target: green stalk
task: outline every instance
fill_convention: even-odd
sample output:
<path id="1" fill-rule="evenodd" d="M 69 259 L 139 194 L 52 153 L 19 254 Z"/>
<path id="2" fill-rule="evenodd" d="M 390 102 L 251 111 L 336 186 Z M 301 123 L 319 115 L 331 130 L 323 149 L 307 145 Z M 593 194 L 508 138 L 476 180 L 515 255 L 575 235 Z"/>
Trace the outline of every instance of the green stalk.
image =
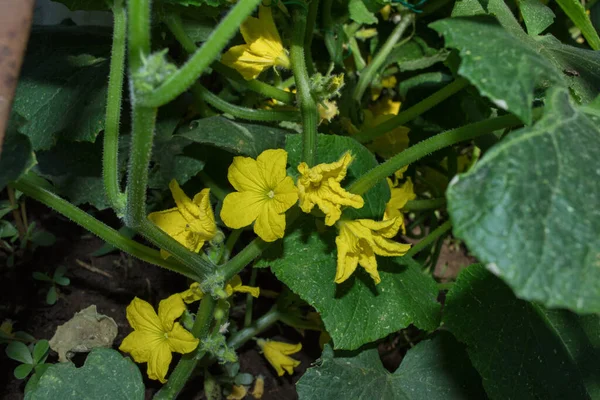
<path id="1" fill-rule="evenodd" d="M 359 80 L 353 94 L 353 99 L 358 102 L 360 102 L 368 86 L 372 83 L 373 79 L 380 69 L 395 45 L 401 38 L 407 29 L 414 21 L 414 14 L 405 14 L 397 25 L 381 48 L 374 57 L 371 63 L 365 67 L 363 71 L 361 72 Z"/>
<path id="2" fill-rule="evenodd" d="M 251 242 L 239 253 L 226 264 L 222 267 L 221 271 L 224 277 L 225 282 L 229 281 L 234 276 L 240 272 L 251 262 L 261 254 L 271 243 L 266 242 L 259 238 L 256 238 Z"/>
<path id="3" fill-rule="evenodd" d="M 419 211 L 433 209 L 438 209 L 446 204 L 446 198 L 435 198 L 433 199 L 415 200 L 411 200 L 407 202 L 405 206 L 403 207 L 402 211 Z"/>
<path id="4" fill-rule="evenodd" d="M 167 382 L 153 398 L 159 400 L 175 399 L 190 377 L 197 365 L 199 360 L 204 356 L 205 352 L 201 350 L 201 344 L 196 351 L 183 356 L 169 377 Z M 196 317 L 196 319 L 191 331 L 195 338 L 199 338 L 201 342 L 208 334 L 213 319 L 213 315 L 216 304 L 216 300 L 208 295 L 202 298 Z"/>
<path id="5" fill-rule="evenodd" d="M 164 260 L 157 251 L 134 241 L 122 235 L 118 232 L 57 195 L 37 185 L 33 179 L 23 175 L 20 179 L 11 185 L 28 196 L 46 205 L 99 237 L 106 242 L 127 253 L 139 259 L 147 262 L 181 274 L 193 280 L 199 280 L 198 274 L 193 273 L 185 266 L 171 260 Z"/>
<path id="6" fill-rule="evenodd" d="M 324 38 L 325 44 L 330 56 L 331 60 L 337 65 L 342 65 L 342 58 L 341 49 L 338 45 L 341 41 L 337 40 L 333 31 L 333 18 L 331 17 L 331 13 L 333 2 L 333 0 L 324 0 L 322 8 L 323 18 L 322 16 L 322 21 L 324 33 Z"/>
<path id="7" fill-rule="evenodd" d="M 261 121 L 298 121 L 300 116 L 297 111 L 287 110 L 265 110 L 253 109 L 232 104 L 224 100 L 220 97 L 212 93 L 199 83 L 195 83 L 191 89 L 193 95 L 205 101 L 218 110 L 231 115 L 237 118 L 248 120 Z"/>
<path id="8" fill-rule="evenodd" d="M 162 85 L 149 94 L 140 99 L 143 105 L 149 107 L 158 107 L 168 103 L 187 90 L 202 74 L 211 63 L 216 59 L 232 37 L 233 37 L 241 25 L 259 4 L 261 0 L 239 0 L 227 15 L 213 31 L 210 37 L 178 71 L 170 76 Z"/>
<path id="9" fill-rule="evenodd" d="M 431 232 L 423 239 L 413 246 L 410 249 L 402 258 L 411 258 L 430 245 L 436 240 L 450 230 L 452 226 L 451 221 L 446 221 L 441 225 Z"/>
<path id="10" fill-rule="evenodd" d="M 313 36 L 316 24 L 316 20 L 319 8 L 319 0 L 310 0 L 307 19 L 306 30 L 304 45 L 307 71 L 308 75 L 313 75 L 315 72 L 311 48 L 312 50 L 312 44 Z"/>
<path id="11" fill-rule="evenodd" d="M 290 54 L 291 58 L 291 65 L 296 84 L 298 101 L 301 112 L 303 131 L 303 154 L 302 161 L 306 162 L 309 166 L 313 166 L 315 162 L 317 143 L 317 130 L 318 116 L 316 103 L 311 92 L 310 79 L 307 72 L 305 60 L 305 30 L 307 22 L 306 14 L 302 10 L 296 9 L 294 12 L 294 27 L 292 35 L 292 41 Z"/>
<path id="12" fill-rule="evenodd" d="M 515 127 L 523 124 L 516 116 L 510 115 L 503 116 L 489 119 L 444 132 L 420 142 L 391 158 L 360 177 L 347 189 L 354 194 L 364 194 L 378 182 L 389 176 L 399 169 L 416 161 L 435 151 L 476 137 L 496 130 Z"/>
<path id="13" fill-rule="evenodd" d="M 129 46 L 128 57 L 129 69 L 133 72 L 139 69 L 143 64 L 143 60 L 150 52 L 150 25 L 151 11 L 150 0 L 128 0 L 128 29 L 129 33 L 128 38 L 128 48 Z"/>
<path id="14" fill-rule="evenodd" d="M 235 70 L 226 66 L 218 61 L 214 61 L 211 65 L 211 68 L 227 78 L 232 80 L 247 89 L 261 94 L 266 97 L 275 99 L 286 104 L 294 104 L 294 94 L 286 92 L 266 83 L 256 80 L 247 81 Z M 183 24 L 179 15 L 175 13 L 170 13 L 165 17 L 164 21 L 171 32 L 187 53 L 193 54 L 197 50 L 197 46 L 184 30 Z"/>
<path id="15" fill-rule="evenodd" d="M 352 137 L 361 143 L 367 143 L 388 132 L 412 120 L 418 116 L 424 113 L 454 94 L 467 87 L 469 83 L 465 78 L 459 78 L 420 102 L 390 119 L 376 126 L 365 131 L 361 131 Z"/>
<path id="16" fill-rule="evenodd" d="M 249 340 L 268 329 L 280 319 L 280 313 L 276 306 L 274 306 L 265 314 L 256 320 L 252 325 L 237 332 L 228 340 L 228 345 L 236 349 L 245 344 Z"/>

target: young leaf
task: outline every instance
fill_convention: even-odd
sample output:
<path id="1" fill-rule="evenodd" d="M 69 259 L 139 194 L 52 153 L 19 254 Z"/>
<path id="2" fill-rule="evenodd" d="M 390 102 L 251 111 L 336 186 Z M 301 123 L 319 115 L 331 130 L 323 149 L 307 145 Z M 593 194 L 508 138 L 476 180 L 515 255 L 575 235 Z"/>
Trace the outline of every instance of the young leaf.
<path id="1" fill-rule="evenodd" d="M 363 0 L 349 0 L 349 8 L 350 18 L 354 21 L 360 24 L 374 24 L 378 22 L 377 18 L 374 14 L 375 10 L 369 10 L 369 9 Z M 368 3 L 374 3 L 372 0 Z M 381 8 L 381 6 L 378 7 Z"/>
<path id="2" fill-rule="evenodd" d="M 30 240 L 35 244 L 39 246 L 48 247 L 53 245 L 56 241 L 56 236 L 50 232 L 41 230 L 35 230 L 32 234 Z"/>
<path id="3" fill-rule="evenodd" d="M 77 368 L 73 363 L 61 363 L 52 365 L 32 384 L 26 385 L 25 400 L 60 399 L 84 399 L 89 398 L 98 399 L 102 398 L 109 399 L 138 400 L 144 398 L 144 387 L 140 371 L 136 365 L 128 358 L 124 358 L 115 350 L 103 348 L 95 348 L 88 356 L 83 367 Z"/>
<path id="4" fill-rule="evenodd" d="M 259 262 L 257 266 L 270 266 L 275 275 L 295 293 L 312 306 L 320 313 L 327 330 L 333 339 L 336 349 L 356 349 L 364 344 L 384 337 L 390 333 L 405 328 L 411 324 L 425 330 L 433 330 L 438 327 L 440 307 L 436 300 L 438 291 L 435 283 L 431 277 L 422 273 L 419 267 L 411 266 L 407 267 L 396 264 L 392 258 L 378 257 L 378 269 L 382 281 L 377 286 L 360 266 L 352 277 L 342 284 L 335 284 L 336 259 L 335 231 L 330 227 L 323 235 L 317 232 L 313 218 L 306 218 L 287 232 L 283 240 L 271 247 L 265 255 L 265 259 Z"/>
<path id="5" fill-rule="evenodd" d="M 596 316 L 581 317 L 566 311 L 549 311 L 539 306 L 516 298 L 509 287 L 485 269 L 484 265 L 472 265 L 461 272 L 456 283 L 447 295 L 444 316 L 444 324 L 459 340 L 467 345 L 467 351 L 474 366 L 482 376 L 484 388 L 491 399 L 576 399 L 597 398 L 600 394 L 600 369 L 597 360 L 600 355 L 600 345 L 597 338 L 600 327 L 600 319 Z"/>
<path id="6" fill-rule="evenodd" d="M 38 364 L 44 361 L 41 360 L 47 355 L 49 348 L 49 343 L 47 340 L 43 339 L 43 340 L 38 341 L 35 345 L 32 353 L 33 357 L 34 364 Z"/>
<path id="7" fill-rule="evenodd" d="M 52 280 L 47 274 L 39 272 L 40 271 L 35 271 L 32 273 L 32 277 L 36 280 L 47 282 L 52 282 Z"/>
<path id="8" fill-rule="evenodd" d="M 541 33 L 553 23 L 555 15 L 551 9 L 539 0 L 520 0 L 518 3 L 529 35 L 536 36 Z"/>
<path id="9" fill-rule="evenodd" d="M 226 150 L 235 154 L 256 157 L 265 150 L 284 147 L 285 138 L 289 131 L 265 125 L 252 124 L 233 121 L 227 118 L 220 116 L 213 117 L 201 119 L 191 122 L 188 127 L 184 127 L 179 130 L 177 135 L 198 143 L 209 144 Z"/>
<path id="10" fill-rule="evenodd" d="M 19 362 L 26 364 L 33 364 L 33 359 L 30 351 L 27 345 L 21 342 L 17 341 L 13 341 L 7 345 L 5 351 L 7 356 L 12 359 Z"/>
<path id="11" fill-rule="evenodd" d="M 532 122 L 531 112 L 535 89 L 544 85 L 564 83 L 562 73 L 537 52 L 527 41 L 520 40 L 505 29 L 493 17 L 481 16 L 448 19 L 435 22 L 429 25 L 444 36 L 448 47 L 456 48 L 460 51 L 461 61 L 458 73 L 466 78 L 479 89 L 480 93 L 489 98 L 500 108 L 512 112 L 527 124 Z M 480 33 L 486 31 L 485 38 Z"/>
<path id="12" fill-rule="evenodd" d="M 545 115 L 537 124 L 511 133 L 482 158 L 471 171 L 454 180 L 447 190 L 448 208 L 456 236 L 464 240 L 471 251 L 492 270 L 508 283 L 519 297 L 540 302 L 548 307 L 562 307 L 583 313 L 600 313 L 600 270 L 598 266 L 598 250 L 600 246 L 600 214 L 596 205 L 600 194 L 600 171 L 595 160 L 600 159 L 600 116 L 585 113 L 571 104 L 566 89 L 552 90 L 548 95 Z"/>
<path id="13" fill-rule="evenodd" d="M 26 378 L 31 372 L 33 369 L 33 365 L 31 364 L 21 364 L 14 369 L 13 373 L 15 377 L 16 378 L 22 380 Z"/>
<path id="14" fill-rule="evenodd" d="M 408 351 L 398 369 L 391 374 L 382 365 L 376 348 L 351 353 L 335 354 L 329 345 L 325 347 L 319 365 L 308 370 L 297 383 L 297 389 L 300 400 L 336 400 L 342 398 L 355 399 L 358 393 L 368 393 L 368 398 L 383 400 L 422 400 L 448 400 L 479 399 L 486 398 L 481 385 L 481 379 L 473 368 L 463 348 L 449 333 L 442 332 L 418 344 Z"/>
<path id="15" fill-rule="evenodd" d="M 4 238 L 13 237 L 18 234 L 18 232 L 15 226 L 8 221 L 4 220 L 0 220 L 0 238 Z"/>
<path id="16" fill-rule="evenodd" d="M 49 305 L 54 305 L 56 302 L 58 298 L 58 294 L 56 286 L 52 285 L 49 289 L 46 296 L 46 303 Z"/>

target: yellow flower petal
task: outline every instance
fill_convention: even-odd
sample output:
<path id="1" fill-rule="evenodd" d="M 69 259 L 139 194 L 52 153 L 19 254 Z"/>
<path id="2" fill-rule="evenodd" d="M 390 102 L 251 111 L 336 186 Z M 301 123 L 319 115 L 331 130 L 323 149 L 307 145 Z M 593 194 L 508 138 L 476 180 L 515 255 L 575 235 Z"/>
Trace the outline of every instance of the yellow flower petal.
<path id="1" fill-rule="evenodd" d="M 285 228 L 285 212 L 296 203 L 298 197 L 297 190 L 291 178 L 286 175 L 287 151 L 280 149 L 275 150 L 267 150 L 260 154 L 256 160 L 246 157 L 235 157 L 228 171 L 228 179 L 237 192 L 228 194 L 224 199 L 220 217 L 228 227 L 238 229 L 249 225 L 254 221 L 254 232 L 265 241 L 273 241 L 283 236 Z"/>
<path id="2" fill-rule="evenodd" d="M 250 293 L 254 298 L 259 297 L 260 293 L 260 288 L 256 287 L 252 287 L 243 285 L 240 275 L 235 275 L 228 283 L 225 288 L 227 295 L 230 296 L 235 292 L 246 293 Z"/>
<path id="3" fill-rule="evenodd" d="M 268 362 L 276 369 L 278 376 L 282 376 L 286 372 L 291 375 L 294 368 L 300 365 L 300 361 L 294 359 L 288 356 L 288 355 L 296 353 L 302 349 L 301 343 L 295 344 L 291 344 L 268 340 L 258 339 L 257 343 L 261 348 Z"/>
<path id="4" fill-rule="evenodd" d="M 139 331 L 147 331 L 162 332 L 162 324 L 153 307 L 147 302 L 137 297 L 135 297 L 126 309 L 127 320 L 134 330 Z"/>
<path id="5" fill-rule="evenodd" d="M 166 299 L 161 300 L 159 304 L 158 311 L 158 318 L 160 319 L 163 331 L 169 331 L 173 329 L 174 321 L 182 315 L 186 308 L 180 294 L 175 294 L 170 296 Z"/>
<path id="6" fill-rule="evenodd" d="M 411 179 L 407 178 L 406 182 L 399 187 L 397 187 L 393 184 L 391 179 L 388 178 L 387 180 L 391 193 L 390 199 L 386 205 L 384 216 L 384 220 L 395 218 L 398 218 L 401 223 L 400 228 L 403 234 L 407 232 L 404 223 L 404 217 L 400 210 L 405 206 L 407 202 L 416 198 L 416 195 L 414 191 L 414 187 Z"/>
<path id="7" fill-rule="evenodd" d="M 349 164 L 353 160 L 351 155 L 348 151 L 337 161 L 333 163 L 316 165 L 315 167 L 309 168 L 307 164 L 303 162 L 297 167 L 301 175 L 297 181 L 300 206 L 305 213 L 310 213 L 316 204 L 326 216 L 325 224 L 331 226 L 341 217 L 341 206 L 350 206 L 356 208 L 360 208 L 364 206 L 364 201 L 361 196 L 348 192 L 340 186 L 340 182 L 345 178 Z"/>
<path id="8" fill-rule="evenodd" d="M 228 395 L 226 399 L 229 400 L 241 400 L 245 398 L 247 394 L 247 388 L 243 386 L 239 385 L 233 385 L 232 390 L 232 392 Z"/>
<path id="9" fill-rule="evenodd" d="M 214 215 L 210 202 L 210 189 L 207 188 L 202 190 L 194 196 L 193 203 L 197 205 L 200 212 L 197 218 L 190 222 L 190 229 L 194 232 L 205 237 L 207 241 L 210 240 L 216 235 L 217 231 Z"/>
<path id="10" fill-rule="evenodd" d="M 171 351 L 183 354 L 189 353 L 193 351 L 198 347 L 199 339 L 195 338 L 191 333 L 182 327 L 180 323 L 176 322 L 173 326 L 173 328 L 168 334 L 167 342 Z"/>
<path id="11" fill-rule="evenodd" d="M 269 64 L 270 60 L 266 58 L 256 56 L 250 52 L 250 46 L 246 45 L 239 45 L 231 48 L 221 57 L 221 62 L 226 65 L 237 70 L 242 75 L 244 79 L 249 80 L 255 79 L 265 68 Z"/>
<path id="12" fill-rule="evenodd" d="M 377 285 L 381 280 L 377 268 L 377 263 L 375 255 L 386 256 L 402 256 L 410 249 L 410 245 L 395 242 L 389 239 L 396 235 L 402 223 L 398 218 L 388 220 L 378 221 L 363 219 L 351 221 L 343 221 L 339 223 L 340 232 L 336 238 L 336 244 L 338 252 L 335 283 L 341 283 L 348 279 L 359 264 L 371 275 Z"/>
<path id="13" fill-rule="evenodd" d="M 168 345 L 166 341 L 164 341 L 154 349 L 154 351 L 150 354 L 150 358 L 147 362 L 147 374 L 149 378 L 154 380 L 158 380 L 162 383 L 167 383 L 165 378 L 168 372 L 169 366 L 172 359 L 172 355 Z"/>
<path id="14" fill-rule="evenodd" d="M 173 179 L 169 184 L 170 189 L 178 210 L 187 221 L 191 221 L 195 219 L 200 215 L 200 211 L 198 207 L 183 191 L 180 187 L 178 183 Z"/>
<path id="15" fill-rule="evenodd" d="M 200 284 L 197 282 L 193 282 L 190 286 L 186 291 L 180 293 L 180 295 L 183 301 L 187 304 L 189 304 L 199 300 L 201 300 L 204 295 L 204 294 L 200 288 Z"/>
<path id="16" fill-rule="evenodd" d="M 165 339 L 163 331 L 158 332 L 142 331 L 134 331 L 127 335 L 123 340 L 119 348 L 120 351 L 130 353 L 132 357 L 136 362 L 141 363 L 147 362 L 150 358 L 150 356 L 154 349 L 162 343 Z"/>
<path id="17" fill-rule="evenodd" d="M 254 388 L 251 394 L 255 399 L 260 400 L 262 397 L 264 393 L 264 378 L 261 374 L 256 377 Z"/>

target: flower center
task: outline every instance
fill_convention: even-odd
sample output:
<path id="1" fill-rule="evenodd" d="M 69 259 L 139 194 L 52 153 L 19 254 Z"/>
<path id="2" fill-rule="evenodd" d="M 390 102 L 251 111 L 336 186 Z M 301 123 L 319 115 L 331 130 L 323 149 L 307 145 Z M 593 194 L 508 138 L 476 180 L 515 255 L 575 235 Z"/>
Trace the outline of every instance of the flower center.
<path id="1" fill-rule="evenodd" d="M 272 199 L 272 197 L 273 199 L 275 195 L 274 190 L 270 190 L 267 194 L 268 197 Z"/>

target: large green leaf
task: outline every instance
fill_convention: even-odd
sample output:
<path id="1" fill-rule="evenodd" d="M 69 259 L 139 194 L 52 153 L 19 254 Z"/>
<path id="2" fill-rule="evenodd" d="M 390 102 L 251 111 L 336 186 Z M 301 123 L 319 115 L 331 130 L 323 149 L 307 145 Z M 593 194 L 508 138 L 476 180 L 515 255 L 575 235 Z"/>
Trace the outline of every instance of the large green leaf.
<path id="1" fill-rule="evenodd" d="M 252 157 L 257 157 L 263 150 L 283 147 L 286 135 L 290 133 L 289 131 L 271 126 L 246 123 L 231 120 L 221 116 L 216 116 L 193 121 L 187 126 L 179 129 L 177 135 L 198 143 L 208 144 L 222 148 L 235 154 L 244 155 Z"/>
<path id="2" fill-rule="evenodd" d="M 432 23 L 430 27 L 444 35 L 447 46 L 460 50 L 461 62 L 458 73 L 466 78 L 478 88 L 481 94 L 489 98 L 500 108 L 510 111 L 529 124 L 532 119 L 532 105 L 536 88 L 564 82 L 562 73 L 551 63 L 526 41 L 520 40 L 499 24 L 494 18 L 486 16 L 475 16 L 446 19 Z"/>
<path id="3" fill-rule="evenodd" d="M 24 135 L 18 133 L 14 123 L 9 123 L 0 155 L 0 191 L 3 190 L 7 183 L 17 179 L 34 165 L 36 161 L 29 139 Z"/>
<path id="4" fill-rule="evenodd" d="M 79 28 L 58 27 L 51 30 L 46 28 L 34 31 L 28 45 L 28 50 L 13 105 L 13 110 L 27 121 L 19 127 L 19 131 L 30 138 L 34 150 L 47 149 L 51 148 L 59 138 L 70 141 L 95 141 L 97 135 L 103 128 L 109 65 L 108 57 L 110 52 L 110 36 L 93 29 L 84 32 Z"/>
<path id="5" fill-rule="evenodd" d="M 600 313 L 600 212 L 597 206 L 600 195 L 600 172 L 597 161 L 600 157 L 600 116 L 585 113 L 571 104 L 566 89 L 553 90 L 548 96 L 545 116 L 534 126 L 513 132 L 486 154 L 470 172 L 455 179 L 447 189 L 448 208 L 454 227 L 454 234 L 465 241 L 471 251 L 509 284 L 520 298 L 539 301 L 549 307 L 564 307 L 583 313 Z"/>
<path id="6" fill-rule="evenodd" d="M 438 291 L 435 282 L 417 266 L 403 267 L 390 258 L 378 257 L 378 268 L 382 282 L 377 286 L 360 266 L 351 278 L 339 285 L 334 282 L 336 266 L 335 228 L 329 228 L 325 234 L 318 234 L 313 218 L 305 218 L 300 222 L 295 224 L 291 231 L 286 232 L 284 239 L 271 246 L 265 255 L 265 259 L 260 261 L 259 266 L 270 265 L 274 274 L 294 292 L 311 305 L 320 313 L 326 328 L 333 340 L 336 349 L 355 349 L 366 343 L 374 341 L 411 324 L 425 330 L 433 330 L 438 327 L 440 306 L 436 299 Z"/>
<path id="7" fill-rule="evenodd" d="M 83 367 L 77 369 L 73 363 L 61 363 L 52 365 L 37 379 L 30 381 L 26 388 L 25 400 L 80 399 L 109 400 L 117 399 L 122 400 L 135 400 L 144 399 L 144 387 L 141 374 L 137 366 L 131 360 L 122 357 L 116 350 L 102 348 L 95 348 L 88 356 Z"/>
<path id="8" fill-rule="evenodd" d="M 155 143 L 152 156 L 152 166 L 149 172 L 149 187 L 156 189 L 163 189 L 167 188 L 169 183 L 172 179 L 176 179 L 181 186 L 205 168 L 205 163 L 203 155 L 197 149 L 198 145 L 183 137 L 179 136 L 174 136 L 168 140 Z"/>
<path id="9" fill-rule="evenodd" d="M 444 324 L 459 340 L 467 345 L 467 350 L 473 364 L 482 377 L 485 390 L 492 399 L 595 399 L 600 397 L 600 367 L 597 361 L 600 356 L 599 336 L 600 320 L 597 316 L 582 317 L 566 311 L 549 311 L 538 306 L 516 298 L 509 287 L 485 269 L 483 265 L 473 265 L 462 271 L 456 283 L 447 296 L 444 314 Z"/>
<path id="10" fill-rule="evenodd" d="M 448 333 L 442 332 L 431 339 L 423 341 L 408 351 L 399 368 L 393 373 L 388 372 L 382 365 L 377 350 L 372 348 L 355 354 L 346 352 L 335 355 L 330 346 L 326 346 L 318 366 L 308 369 L 296 385 L 300 400 L 336 400 L 341 398 L 356 399 L 401 400 L 434 400 L 485 399 L 485 394 L 481 385 L 481 379 L 473 368 L 462 346 Z"/>
<path id="11" fill-rule="evenodd" d="M 378 165 L 377 161 L 372 153 L 352 138 L 342 136 L 319 134 L 317 142 L 317 163 L 330 163 L 339 160 L 345 152 L 350 151 L 354 158 L 348 169 L 347 175 L 342 185 L 347 187 L 356 179 Z M 390 197 L 389 187 L 386 182 L 381 181 L 362 196 L 366 204 L 361 209 L 345 208 L 343 215 L 349 218 L 365 218 L 381 220 L 383 216 L 386 204 Z M 290 175 L 297 176 L 297 166 L 301 163 L 302 151 L 302 139 L 300 135 L 288 135 L 285 144 L 285 148 L 288 152 L 288 162 L 291 166 Z"/>
<path id="12" fill-rule="evenodd" d="M 537 36 L 550 26 L 554 22 L 555 15 L 551 9 L 539 0 L 520 0 L 518 3 L 529 35 L 533 36 Z"/>

